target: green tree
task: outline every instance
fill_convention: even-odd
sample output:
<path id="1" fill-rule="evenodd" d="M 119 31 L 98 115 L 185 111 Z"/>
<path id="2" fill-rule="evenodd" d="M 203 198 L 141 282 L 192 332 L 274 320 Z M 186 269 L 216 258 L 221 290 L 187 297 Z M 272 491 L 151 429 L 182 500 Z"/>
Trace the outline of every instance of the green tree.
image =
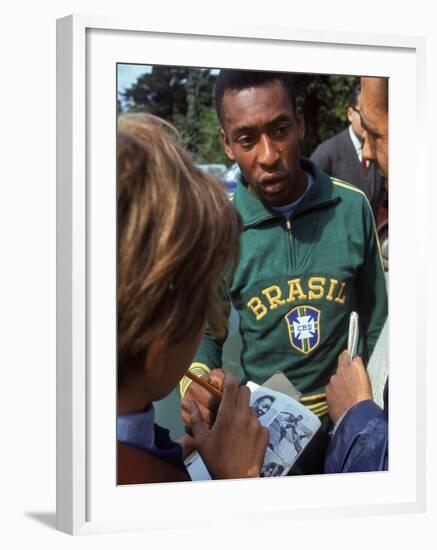
<path id="1" fill-rule="evenodd" d="M 211 130 L 208 125 L 204 125 L 206 121 L 205 114 L 211 110 L 212 106 L 214 79 L 209 70 L 204 69 L 188 68 L 186 87 L 186 112 L 175 116 L 173 122 L 180 131 L 182 136 L 182 141 L 188 150 L 192 152 L 194 159 L 198 162 L 213 162 L 208 155 L 205 159 L 205 141 L 209 141 L 210 138 L 209 133 Z"/>
<path id="2" fill-rule="evenodd" d="M 186 85 L 188 72 L 188 68 L 159 66 L 154 66 L 151 73 L 147 73 L 138 78 L 137 82 L 124 92 L 123 96 L 127 104 L 127 110 L 137 112 L 147 112 L 163 118 L 171 122 L 173 121 L 173 117 L 181 113 L 185 113 L 187 108 L 186 101 Z"/>
<path id="3" fill-rule="evenodd" d="M 173 124 L 180 133 L 183 144 L 192 154 L 195 161 L 205 163 L 219 162 L 214 156 L 220 151 L 220 158 L 225 157 L 219 148 L 219 125 L 212 122 L 213 96 L 213 89 L 215 78 L 209 69 L 170 67 L 153 66 L 152 72 L 142 75 L 135 84 L 123 93 L 129 111 L 150 113 L 165 119 Z"/>
<path id="4" fill-rule="evenodd" d="M 201 119 L 201 123 L 202 141 L 199 145 L 197 152 L 198 163 L 211 163 L 224 164 L 230 167 L 231 163 L 225 153 L 220 135 L 221 126 L 216 113 L 215 106 L 211 105 L 211 106 L 202 110 Z"/>
<path id="5" fill-rule="evenodd" d="M 296 76 L 295 79 L 298 103 L 304 114 L 306 130 L 302 146 L 302 155 L 309 156 L 320 143 L 346 128 L 348 124 L 346 113 L 353 87 L 358 81 L 358 77 L 329 75 L 316 75 L 306 74 Z"/>

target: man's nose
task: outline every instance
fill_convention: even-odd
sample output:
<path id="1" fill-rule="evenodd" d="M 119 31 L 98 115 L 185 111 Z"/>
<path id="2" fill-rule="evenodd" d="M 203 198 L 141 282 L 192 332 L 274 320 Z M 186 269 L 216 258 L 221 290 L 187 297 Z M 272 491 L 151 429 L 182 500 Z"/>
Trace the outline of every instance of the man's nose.
<path id="1" fill-rule="evenodd" d="M 375 160 L 376 158 L 375 153 L 375 149 L 374 144 L 368 133 L 365 130 L 364 135 L 364 141 L 362 151 L 363 158 L 367 160 Z"/>
<path id="2" fill-rule="evenodd" d="M 258 157 L 258 163 L 263 166 L 269 167 L 274 166 L 280 157 L 280 153 L 279 149 L 275 143 L 266 135 L 262 135 L 259 142 Z"/>

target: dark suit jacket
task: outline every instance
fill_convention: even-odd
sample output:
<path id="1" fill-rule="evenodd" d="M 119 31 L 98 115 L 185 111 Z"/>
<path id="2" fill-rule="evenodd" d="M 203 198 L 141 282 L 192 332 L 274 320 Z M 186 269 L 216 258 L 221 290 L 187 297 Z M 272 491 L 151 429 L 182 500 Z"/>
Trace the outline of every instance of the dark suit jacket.
<path id="1" fill-rule="evenodd" d="M 312 154 L 311 159 L 319 168 L 331 176 L 352 184 L 362 190 L 366 195 L 371 205 L 376 219 L 377 212 L 383 198 L 384 185 L 383 184 L 383 177 L 378 173 L 375 163 L 371 162 L 367 169 L 363 169 L 349 134 L 349 130 L 347 129 L 340 133 L 321 143 Z"/>

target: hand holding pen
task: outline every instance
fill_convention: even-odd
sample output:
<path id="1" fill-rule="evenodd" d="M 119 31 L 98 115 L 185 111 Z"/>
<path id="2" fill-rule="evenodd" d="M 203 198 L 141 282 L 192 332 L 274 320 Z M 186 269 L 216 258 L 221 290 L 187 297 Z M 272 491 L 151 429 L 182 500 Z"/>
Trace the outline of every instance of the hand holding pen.
<path id="1" fill-rule="evenodd" d="M 191 401 L 196 401 L 203 419 L 207 425 L 211 428 L 214 424 L 222 396 L 225 373 L 223 369 L 215 369 L 201 377 L 189 372 L 185 375 L 194 381 L 189 385 L 184 396 L 181 401 L 181 413 L 182 419 L 186 432 L 191 435 L 191 418 L 192 414 L 191 405 Z"/>
<path id="2" fill-rule="evenodd" d="M 195 401 L 190 401 L 191 413 L 190 426 L 194 439 L 195 446 L 212 476 L 216 479 L 223 479 L 253 477 L 259 476 L 269 438 L 268 428 L 261 426 L 254 410 L 250 405 L 250 389 L 246 386 L 238 387 L 234 374 L 226 374 L 223 383 L 223 392 L 214 424 L 211 429 L 205 422 L 200 411 L 199 407 Z"/>

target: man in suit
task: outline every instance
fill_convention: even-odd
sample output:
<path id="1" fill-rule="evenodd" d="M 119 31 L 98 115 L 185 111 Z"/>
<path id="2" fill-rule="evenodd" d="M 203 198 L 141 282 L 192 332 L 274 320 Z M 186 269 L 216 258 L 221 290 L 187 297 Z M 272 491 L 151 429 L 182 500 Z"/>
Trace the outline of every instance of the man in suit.
<path id="1" fill-rule="evenodd" d="M 365 193 L 371 205 L 375 218 L 383 198 L 384 189 L 383 178 L 378 171 L 375 163 L 364 158 L 362 152 L 364 138 L 360 118 L 359 104 L 360 100 L 360 86 L 358 83 L 353 89 L 349 105 L 347 109 L 347 116 L 349 123 L 348 128 L 325 141 L 319 145 L 311 156 L 311 160 L 322 170 L 332 176 L 354 185 Z"/>

